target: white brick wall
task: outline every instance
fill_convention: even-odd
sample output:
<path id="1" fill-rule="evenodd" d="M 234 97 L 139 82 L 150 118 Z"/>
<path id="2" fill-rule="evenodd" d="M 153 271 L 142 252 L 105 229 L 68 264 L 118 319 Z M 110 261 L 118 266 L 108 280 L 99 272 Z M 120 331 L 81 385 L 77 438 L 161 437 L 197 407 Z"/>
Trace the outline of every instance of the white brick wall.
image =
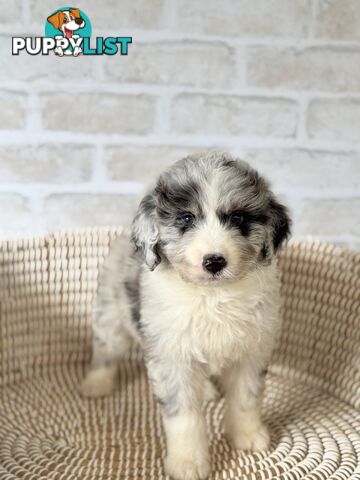
<path id="1" fill-rule="evenodd" d="M 42 35 L 46 17 L 61 4 L 53 0 L 15 0 L 2 5 L 0 28 L 0 236 L 4 239 L 65 228 L 129 222 L 136 201 L 145 184 L 166 166 L 187 153 L 210 148 L 226 149 L 242 156 L 266 175 L 276 192 L 290 205 L 294 219 L 294 234 L 301 237 L 314 236 L 359 248 L 360 244 L 360 0 L 148 0 L 78 0 L 75 5 L 84 10 L 92 20 L 93 36 L 130 35 L 134 37 L 128 56 L 64 58 L 20 55 L 11 56 L 11 35 Z"/>

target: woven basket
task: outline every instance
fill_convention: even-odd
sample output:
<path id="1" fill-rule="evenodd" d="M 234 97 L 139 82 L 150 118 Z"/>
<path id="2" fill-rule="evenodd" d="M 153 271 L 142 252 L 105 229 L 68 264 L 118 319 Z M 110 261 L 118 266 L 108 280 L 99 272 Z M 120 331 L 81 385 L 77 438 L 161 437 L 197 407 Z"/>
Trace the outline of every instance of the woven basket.
<path id="1" fill-rule="evenodd" d="M 149 387 L 140 352 L 134 352 L 121 363 L 118 389 L 111 397 L 95 400 L 83 399 L 77 391 L 90 357 L 91 333 L 91 304 L 97 284 L 98 271 L 111 242 L 120 230 L 101 229 L 53 236 L 42 239 L 2 243 L 0 247 L 0 480 L 28 479 L 164 479 L 163 460 L 166 449 L 160 414 Z M 224 399 L 208 402 L 204 407 L 209 433 L 212 463 L 212 479 L 360 479 L 360 385 L 359 368 L 360 337 L 359 320 L 360 256 L 335 247 L 316 244 L 292 243 L 280 256 L 284 324 L 281 339 L 267 377 L 263 414 L 271 432 L 271 449 L 263 454 L 234 450 L 223 435 Z"/>

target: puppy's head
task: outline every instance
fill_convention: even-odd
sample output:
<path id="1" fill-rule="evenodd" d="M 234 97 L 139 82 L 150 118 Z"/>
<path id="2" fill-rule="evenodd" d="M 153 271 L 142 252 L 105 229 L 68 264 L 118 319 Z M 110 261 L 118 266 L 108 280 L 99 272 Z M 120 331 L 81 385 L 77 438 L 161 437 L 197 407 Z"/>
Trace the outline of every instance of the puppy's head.
<path id="1" fill-rule="evenodd" d="M 74 31 L 84 27 L 85 23 L 84 19 L 81 17 L 79 9 L 71 8 L 69 10 L 59 11 L 48 17 L 47 20 L 57 29 L 61 31 L 66 38 L 70 38 Z"/>
<path id="2" fill-rule="evenodd" d="M 132 226 L 132 239 L 137 249 L 141 252 L 148 267 L 152 270 L 162 261 L 178 272 L 183 279 L 198 284 L 210 284 L 242 278 L 259 266 L 270 264 L 274 255 L 290 233 L 290 221 L 286 208 L 277 201 L 263 178 L 245 162 L 234 159 L 229 155 L 220 153 L 210 153 L 190 156 L 177 162 L 160 176 L 153 192 L 144 198 L 140 204 Z"/>

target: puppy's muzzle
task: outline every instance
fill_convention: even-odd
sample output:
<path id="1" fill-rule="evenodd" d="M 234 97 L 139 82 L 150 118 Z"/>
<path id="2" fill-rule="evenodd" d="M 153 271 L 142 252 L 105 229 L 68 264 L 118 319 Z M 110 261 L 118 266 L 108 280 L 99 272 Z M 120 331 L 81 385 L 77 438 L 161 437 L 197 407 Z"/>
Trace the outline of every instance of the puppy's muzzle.
<path id="1" fill-rule="evenodd" d="M 216 254 L 208 254 L 203 257 L 203 261 L 202 263 L 204 270 L 205 270 L 213 274 L 215 274 L 221 271 L 225 267 L 227 263 L 225 259 L 222 255 Z"/>

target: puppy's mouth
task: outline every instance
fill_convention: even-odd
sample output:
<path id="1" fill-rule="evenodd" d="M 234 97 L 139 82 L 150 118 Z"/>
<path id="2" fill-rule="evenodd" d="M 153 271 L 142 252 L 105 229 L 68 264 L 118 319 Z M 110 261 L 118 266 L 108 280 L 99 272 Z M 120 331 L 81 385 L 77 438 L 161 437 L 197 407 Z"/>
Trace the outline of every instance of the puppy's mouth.
<path id="1" fill-rule="evenodd" d="M 72 37 L 73 31 L 65 27 L 64 26 L 64 30 L 66 38 L 68 39 Z"/>
<path id="2" fill-rule="evenodd" d="M 183 268 L 177 268 L 178 271 L 182 279 L 189 283 L 206 286 L 207 285 L 213 285 L 231 280 L 232 276 L 225 270 L 223 270 L 214 274 L 208 273 L 203 271 L 199 272 L 192 272 L 191 267 L 187 267 Z M 181 266 L 184 267 L 184 265 Z"/>
<path id="3" fill-rule="evenodd" d="M 231 276 L 226 273 L 225 271 L 221 271 L 214 274 L 205 274 L 205 275 L 201 277 L 200 281 L 204 283 L 205 284 L 212 285 L 216 283 L 227 281 L 231 280 Z"/>

